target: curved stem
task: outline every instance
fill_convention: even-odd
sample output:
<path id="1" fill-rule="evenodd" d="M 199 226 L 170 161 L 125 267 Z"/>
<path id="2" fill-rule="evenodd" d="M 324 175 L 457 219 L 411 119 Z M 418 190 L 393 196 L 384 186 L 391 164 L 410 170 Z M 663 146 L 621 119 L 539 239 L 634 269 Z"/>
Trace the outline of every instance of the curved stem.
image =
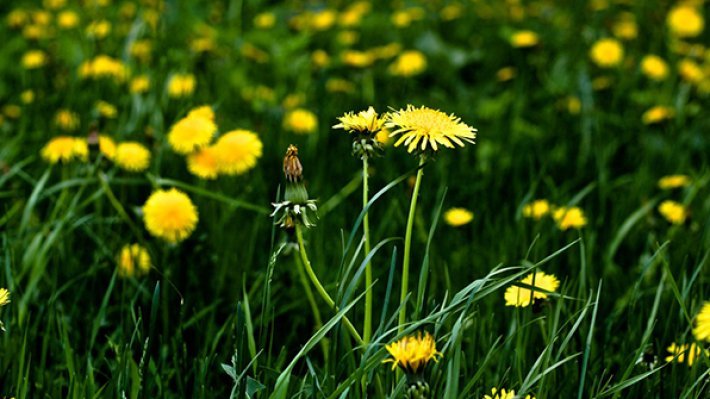
<path id="1" fill-rule="evenodd" d="M 305 267 L 305 270 L 312 283 L 321 297 L 328 305 L 330 307 L 337 312 L 338 308 L 333 300 L 319 281 L 313 270 L 306 251 L 303 239 L 302 230 L 302 226 L 296 223 L 295 228 L 301 259 Z M 355 340 L 364 348 L 365 344 L 362 338 L 347 317 L 344 315 L 342 319 L 346 327 Z"/>
<path id="2" fill-rule="evenodd" d="M 370 288 L 372 284 L 373 278 L 371 263 L 367 262 L 365 271 L 366 277 L 365 287 L 366 287 L 365 309 L 363 333 L 364 337 L 363 338 L 365 343 L 369 342 L 371 337 L 372 321 L 373 294 Z M 363 155 L 362 159 L 363 163 L 363 208 L 366 207 L 369 199 L 368 188 L 368 159 L 367 155 Z M 370 244 L 369 223 L 369 217 L 366 211 L 363 220 L 364 244 L 364 253 L 365 259 L 369 255 L 371 248 Z"/>
<path id="3" fill-rule="evenodd" d="M 319 330 L 323 326 L 322 318 L 306 275 L 304 271 L 305 268 L 302 261 L 297 256 L 296 258 L 297 268 L 299 276 L 314 317 L 315 325 L 315 330 Z M 328 343 L 324 340 L 320 341 L 322 347 L 324 358 L 327 364 L 328 358 Z"/>
<path id="4" fill-rule="evenodd" d="M 412 235 L 413 226 L 416 208 L 421 181 L 423 174 L 423 165 L 425 161 L 425 157 L 421 155 L 419 165 L 411 200 L 409 213 L 406 227 L 404 248 L 403 263 L 401 286 L 399 319 L 399 325 L 398 332 L 402 332 L 404 328 L 404 324 L 406 320 L 406 299 L 408 292 L 409 269 Z"/>

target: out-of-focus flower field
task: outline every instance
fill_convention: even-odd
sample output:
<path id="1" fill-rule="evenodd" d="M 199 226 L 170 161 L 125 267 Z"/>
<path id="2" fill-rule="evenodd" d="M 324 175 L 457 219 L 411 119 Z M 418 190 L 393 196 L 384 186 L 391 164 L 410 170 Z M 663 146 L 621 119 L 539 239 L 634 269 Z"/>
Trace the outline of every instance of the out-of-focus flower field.
<path id="1" fill-rule="evenodd" d="M 710 392 L 710 39 L 706 23 L 710 8 L 705 0 L 533 0 L 371 1 L 4 0 L 0 10 L 0 398 L 489 398 L 709 398 Z"/>

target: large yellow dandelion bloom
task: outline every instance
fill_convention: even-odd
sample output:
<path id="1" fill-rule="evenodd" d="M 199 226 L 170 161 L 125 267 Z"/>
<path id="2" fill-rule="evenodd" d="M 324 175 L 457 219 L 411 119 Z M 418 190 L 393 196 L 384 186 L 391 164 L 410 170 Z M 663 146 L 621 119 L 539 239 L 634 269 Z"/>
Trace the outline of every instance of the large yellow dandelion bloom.
<path id="1" fill-rule="evenodd" d="M 88 145 L 85 139 L 66 136 L 59 136 L 52 139 L 42 148 L 41 153 L 42 158 L 51 164 L 54 164 L 60 161 L 64 163 L 77 159 L 85 162 L 88 158 Z"/>
<path id="2" fill-rule="evenodd" d="M 534 291 L 528 288 L 513 286 L 509 286 L 504 293 L 504 298 L 507 306 L 526 307 L 532 304 L 531 300 L 544 299 L 548 298 L 548 293 L 536 290 Z M 556 276 L 551 274 L 546 274 L 541 271 L 537 271 L 528 275 L 519 282 L 523 284 L 550 292 L 555 292 L 558 288 L 560 283 Z"/>
<path id="3" fill-rule="evenodd" d="M 590 51 L 590 57 L 594 63 L 603 68 L 608 68 L 616 66 L 620 64 L 624 55 L 624 51 L 620 42 L 615 39 L 605 38 L 597 41 L 592 47 Z"/>
<path id="4" fill-rule="evenodd" d="M 179 154 L 188 154 L 202 147 L 208 145 L 217 130 L 216 124 L 210 119 L 198 114 L 193 114 L 192 116 L 188 116 L 180 120 L 171 127 L 167 139 L 172 149 Z"/>
<path id="5" fill-rule="evenodd" d="M 113 139 L 106 135 L 99 135 L 98 142 L 99 146 L 99 150 L 107 159 L 112 160 L 114 159 L 116 151 L 116 145 Z"/>
<path id="6" fill-rule="evenodd" d="M 416 150 L 425 151 L 430 148 L 434 151 L 438 151 L 440 145 L 450 148 L 454 148 L 455 144 L 463 147 L 465 142 L 474 143 L 476 136 L 477 129 L 471 127 L 462 122 L 461 119 L 452 114 L 448 115 L 440 111 L 423 106 L 419 108 L 410 105 L 406 108 L 390 113 L 389 120 L 384 126 L 394 130 L 390 133 L 390 137 L 401 135 L 395 143 L 395 147 L 405 143 L 407 151 L 411 153 Z"/>
<path id="7" fill-rule="evenodd" d="M 695 322 L 695 326 L 693 329 L 693 334 L 696 339 L 700 341 L 706 341 L 710 342 L 710 301 L 709 301 L 704 303 L 704 304 L 700 311 L 696 317 Z"/>
<path id="8" fill-rule="evenodd" d="M 256 164 L 257 160 L 261 157 L 263 145 L 257 134 L 251 131 L 238 129 L 228 132 L 219 138 L 214 146 L 220 173 L 224 173 L 228 175 L 237 175 L 242 174 L 253 168 Z"/>
<path id="9" fill-rule="evenodd" d="M 641 61 L 641 69 L 642 73 L 650 79 L 658 81 L 664 80 L 668 76 L 669 70 L 668 64 L 660 57 L 656 55 L 650 54 L 644 57 Z"/>
<path id="10" fill-rule="evenodd" d="M 22 66 L 26 69 L 36 69 L 41 67 L 45 65 L 47 59 L 46 55 L 43 51 L 39 50 L 30 50 L 25 53 L 22 57 L 21 62 Z"/>
<path id="11" fill-rule="evenodd" d="M 288 112 L 285 116 L 283 122 L 284 128 L 292 131 L 298 134 L 307 134 L 315 132 L 318 126 L 318 121 L 316 115 L 312 112 L 308 110 L 300 108 L 298 108 Z"/>
<path id="12" fill-rule="evenodd" d="M 660 189 L 667 190 L 678 188 L 685 187 L 689 185 L 691 181 L 689 176 L 681 174 L 677 174 L 675 175 L 671 175 L 662 177 L 658 182 L 658 186 Z"/>
<path id="13" fill-rule="evenodd" d="M 527 30 L 522 30 L 514 33 L 510 38 L 510 42 L 513 47 L 522 48 L 532 47 L 536 46 L 539 42 L 539 38 L 537 34 L 533 31 Z"/>
<path id="14" fill-rule="evenodd" d="M 665 358 L 666 362 L 686 363 L 690 368 L 697 359 L 702 357 L 701 352 L 703 349 L 695 343 L 687 344 L 680 344 L 672 343 L 667 349 L 669 355 Z M 710 351 L 704 350 L 706 356 L 710 356 Z"/>
<path id="15" fill-rule="evenodd" d="M 371 105 L 366 111 L 361 111 L 357 113 L 351 112 L 346 113 L 341 117 L 336 118 L 341 122 L 333 126 L 334 129 L 342 129 L 350 133 L 375 133 L 380 131 L 383 127 L 386 121 L 386 116 L 379 116 L 379 115 Z"/>
<path id="16" fill-rule="evenodd" d="M 168 92 L 169 96 L 174 98 L 185 97 L 189 96 L 194 92 L 196 85 L 196 80 L 194 75 L 190 74 L 176 74 L 169 80 L 168 87 Z"/>
<path id="17" fill-rule="evenodd" d="M 145 248 L 138 244 L 132 244 L 126 245 L 121 249 L 118 259 L 118 273 L 120 277 L 128 277 L 141 276 L 146 274 L 150 271 L 151 263 L 150 255 Z"/>
<path id="18" fill-rule="evenodd" d="M 550 203 L 544 199 L 539 199 L 527 204 L 523 207 L 522 212 L 523 216 L 527 218 L 532 218 L 536 220 L 541 220 L 542 218 L 550 213 L 551 207 Z"/>
<path id="19" fill-rule="evenodd" d="M 670 223 L 673 224 L 680 225 L 684 223 L 687 217 L 687 211 L 685 207 L 681 204 L 677 202 L 670 200 L 666 200 L 661 203 L 658 208 L 659 213 Z"/>
<path id="20" fill-rule="evenodd" d="M 190 236 L 194 230 L 198 221 L 198 214 L 196 208 L 188 196 L 184 193 L 174 188 L 167 190 L 159 190 L 154 192 L 148 199 L 142 208 L 145 227 L 151 235 L 162 239 L 170 243 L 176 243 L 181 241 Z"/>
<path id="21" fill-rule="evenodd" d="M 125 170 L 132 172 L 140 172 L 144 171 L 149 167 L 151 155 L 150 151 L 143 145 L 137 142 L 125 142 L 117 145 L 113 161 L 114 161 L 116 165 Z"/>
<path id="22" fill-rule="evenodd" d="M 10 297 L 10 292 L 8 289 L 4 288 L 0 288 L 0 306 L 4 306 L 11 302 Z"/>
<path id="23" fill-rule="evenodd" d="M 571 228 L 579 229 L 587 224 L 586 218 L 581 208 L 577 207 L 559 207 L 553 211 L 553 217 L 558 227 L 562 230 L 567 230 Z"/>
<path id="24" fill-rule="evenodd" d="M 495 387 L 491 389 L 491 393 L 489 396 L 488 394 L 484 395 L 483 399 L 514 399 L 517 397 L 515 391 L 516 390 L 508 390 L 504 388 L 500 389 Z M 528 394 L 523 399 L 535 399 L 534 396 Z"/>
<path id="25" fill-rule="evenodd" d="M 187 156 L 187 166 L 190 173 L 202 179 L 214 179 L 218 177 L 219 171 L 219 166 L 217 154 L 217 149 L 213 146 L 209 146 L 196 151 Z"/>
<path id="26" fill-rule="evenodd" d="M 474 218 L 474 214 L 470 211 L 464 208 L 457 207 L 451 208 L 444 213 L 444 218 L 445 222 L 451 226 L 456 227 L 462 226 L 467 224 L 471 222 Z"/>
<path id="27" fill-rule="evenodd" d="M 390 65 L 389 70 L 390 74 L 398 76 L 407 77 L 418 75 L 425 71 L 427 66 L 427 61 L 426 57 L 422 52 L 414 50 L 409 50 L 401 53 L 394 62 Z"/>
<path id="28" fill-rule="evenodd" d="M 670 11 L 667 17 L 667 24 L 670 29 L 672 34 L 676 36 L 685 38 L 698 36 L 704 30 L 704 20 L 702 14 L 695 8 L 689 5 L 679 5 Z"/>
<path id="29" fill-rule="evenodd" d="M 416 337 L 415 335 L 408 336 L 385 346 L 392 358 L 384 359 L 384 363 L 392 363 L 392 370 L 395 370 L 398 366 L 408 373 L 415 373 L 421 368 L 425 367 L 430 360 L 438 361 L 437 357 L 441 357 L 443 355 L 436 350 L 436 343 L 432 336 L 427 331 L 423 336 L 419 332 Z"/>

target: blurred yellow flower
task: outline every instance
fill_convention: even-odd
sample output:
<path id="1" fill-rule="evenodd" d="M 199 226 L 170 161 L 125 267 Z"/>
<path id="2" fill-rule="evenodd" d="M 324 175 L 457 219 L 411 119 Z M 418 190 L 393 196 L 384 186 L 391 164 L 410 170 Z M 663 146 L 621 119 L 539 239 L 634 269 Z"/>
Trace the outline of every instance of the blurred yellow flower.
<path id="1" fill-rule="evenodd" d="M 510 38 L 510 43 L 513 47 L 520 48 L 535 47 L 539 42 L 539 38 L 536 32 L 528 30 L 521 30 L 521 31 L 514 32 Z"/>
<path id="2" fill-rule="evenodd" d="M 351 82 L 347 80 L 339 78 L 329 78 L 326 82 L 326 90 L 330 93 L 352 93 L 356 91 L 356 86 Z"/>
<path id="3" fill-rule="evenodd" d="M 276 17 L 274 13 L 270 12 L 262 12 L 264 13 L 257 14 L 254 18 L 253 22 L 255 27 L 262 29 L 266 29 L 270 28 L 274 26 L 276 21 Z"/>
<path id="4" fill-rule="evenodd" d="M 398 366 L 408 373 L 415 374 L 426 366 L 430 360 L 437 362 L 442 355 L 436 348 L 436 343 L 433 337 L 426 331 L 423 337 L 419 332 L 416 337 L 413 335 L 407 336 L 395 342 L 386 345 L 386 349 L 392 357 L 384 360 L 383 363 L 392 363 L 392 370 L 395 370 Z"/>
<path id="5" fill-rule="evenodd" d="M 322 68 L 326 66 L 330 63 L 330 57 L 326 51 L 322 50 L 315 50 L 311 55 L 311 60 L 314 66 L 319 67 L 317 68 Z"/>
<path id="6" fill-rule="evenodd" d="M 341 59 L 344 64 L 350 66 L 358 68 L 363 68 L 368 67 L 374 63 L 375 59 L 370 52 L 366 52 L 355 50 L 346 50 L 341 55 Z"/>
<path id="7" fill-rule="evenodd" d="M 116 117 L 118 112 L 115 106 L 107 102 L 103 101 L 98 101 L 95 106 L 100 115 L 106 118 L 111 119 Z"/>
<path id="8" fill-rule="evenodd" d="M 655 124 L 672 118 L 675 114 L 674 109 L 666 106 L 654 106 L 643 113 L 642 118 L 642 122 L 647 125 L 651 124 Z"/>
<path id="9" fill-rule="evenodd" d="M 496 72 L 496 79 L 501 82 L 503 82 L 508 81 L 512 79 L 516 76 L 517 72 L 516 68 L 511 66 L 507 66 L 500 69 Z"/>
<path id="10" fill-rule="evenodd" d="M 150 271 L 151 261 L 149 253 L 145 248 L 138 244 L 127 244 L 121 250 L 118 259 L 118 273 L 119 277 L 126 278 L 141 276 L 146 274 Z"/>
<path id="11" fill-rule="evenodd" d="M 471 222 L 474 218 L 474 214 L 470 211 L 464 208 L 454 207 L 456 208 L 451 208 L 444 213 L 444 219 L 447 224 L 454 227 L 457 227 L 465 225 Z"/>
<path id="12" fill-rule="evenodd" d="M 523 216 L 527 218 L 532 218 L 536 220 L 541 220 L 545 216 L 549 214 L 551 209 L 551 206 L 547 200 L 543 199 L 539 199 L 527 204 L 523 207 L 522 212 Z"/>
<path id="13" fill-rule="evenodd" d="M 247 58 L 252 60 L 258 63 L 265 63 L 269 61 L 270 57 L 268 53 L 261 49 L 250 43 L 245 43 L 240 47 L 241 54 Z"/>
<path id="14" fill-rule="evenodd" d="M 305 102 L 306 98 L 303 93 L 291 93 L 284 98 L 282 102 L 282 106 L 286 109 L 290 109 L 295 108 L 301 105 Z"/>
<path id="15" fill-rule="evenodd" d="M 130 92 L 135 94 L 144 93 L 148 91 L 150 87 L 150 78 L 146 75 L 138 75 L 131 80 L 129 88 Z"/>
<path id="16" fill-rule="evenodd" d="M 350 27 L 355 26 L 360 24 L 361 20 L 365 14 L 369 12 L 371 8 L 371 4 L 367 1 L 356 1 L 349 5 L 340 15 L 338 20 L 339 24 L 346 27 Z"/>
<path id="17" fill-rule="evenodd" d="M 702 15 L 696 8 L 689 5 L 682 5 L 682 4 L 673 8 L 669 13 L 667 17 L 667 24 L 671 31 L 671 33 L 677 37 L 695 37 L 701 34 L 704 28 L 704 20 Z"/>
<path id="18" fill-rule="evenodd" d="M 6 19 L 7 25 L 11 28 L 18 28 L 26 24 L 29 20 L 29 15 L 25 10 L 17 8 L 10 11 L 7 15 Z"/>
<path id="19" fill-rule="evenodd" d="M 217 178 L 220 170 L 219 166 L 217 149 L 213 146 L 209 146 L 197 150 L 187 156 L 187 166 L 190 173 L 200 178 L 210 180 Z"/>
<path id="20" fill-rule="evenodd" d="M 309 19 L 309 27 L 317 31 L 322 31 L 330 29 L 334 25 L 336 21 L 337 15 L 337 11 L 330 9 L 325 9 L 320 11 L 319 11 L 312 14 Z"/>
<path id="21" fill-rule="evenodd" d="M 394 75 L 405 77 L 411 77 L 419 74 L 426 70 L 427 64 L 427 60 L 424 54 L 419 51 L 413 50 L 409 50 L 401 53 L 393 63 L 389 66 L 389 72 Z"/>
<path id="22" fill-rule="evenodd" d="M 34 23 L 38 25 L 43 26 L 49 25 L 52 19 L 52 15 L 49 11 L 43 10 L 37 10 L 32 12 L 32 19 Z"/>
<path id="23" fill-rule="evenodd" d="M 173 150 L 178 153 L 185 155 L 209 144 L 217 130 L 216 124 L 210 119 L 203 116 L 198 113 L 191 116 L 184 117 L 172 126 L 167 136 L 168 142 Z"/>
<path id="24" fill-rule="evenodd" d="M 578 207 L 559 207 L 553 211 L 553 217 L 558 227 L 562 230 L 567 230 L 570 228 L 578 229 L 585 226 L 587 222 L 586 218 L 582 210 Z"/>
<path id="25" fill-rule="evenodd" d="M 635 18 L 634 14 L 626 12 L 621 14 L 618 20 L 613 25 L 612 29 L 614 36 L 620 39 L 625 40 L 631 40 L 636 38 L 638 34 L 638 27 Z"/>
<path id="26" fill-rule="evenodd" d="M 132 172 L 141 172 L 146 170 L 150 164 L 151 152 L 144 146 L 137 142 L 128 141 L 128 142 L 119 143 L 116 147 L 113 161 L 114 161 L 116 165 L 125 170 Z"/>
<path id="27" fill-rule="evenodd" d="M 31 40 L 37 40 L 49 37 L 51 32 L 44 26 L 33 24 L 32 25 L 28 25 L 24 28 L 22 33 L 25 38 Z"/>
<path id="28" fill-rule="evenodd" d="M 695 325 L 693 329 L 693 334 L 695 338 L 699 341 L 710 341 L 710 301 L 704 303 L 695 320 Z"/>
<path id="29" fill-rule="evenodd" d="M 79 17 L 77 13 L 73 11 L 69 10 L 64 10 L 58 14 L 57 19 L 57 24 L 60 28 L 65 29 L 71 29 L 76 27 L 79 23 Z"/>
<path id="30" fill-rule="evenodd" d="M 285 113 L 283 124 L 285 128 L 299 134 L 307 134 L 315 132 L 318 127 L 318 121 L 316 115 L 312 112 L 308 110 L 300 108 L 297 108 Z"/>
<path id="31" fill-rule="evenodd" d="M 4 288 L 0 288 L 0 306 L 4 306 L 11 302 L 10 297 L 10 292 L 8 289 Z"/>
<path id="32" fill-rule="evenodd" d="M 671 175 L 662 177 L 658 182 L 658 187 L 661 189 L 666 190 L 688 186 L 691 181 L 687 175 L 677 174 L 675 175 Z"/>
<path id="33" fill-rule="evenodd" d="M 528 286 L 543 290 L 547 292 L 516 286 L 514 285 L 507 288 L 504 294 L 505 306 L 525 307 L 529 306 L 537 300 L 542 300 L 548 297 L 548 292 L 555 292 L 558 288 L 560 283 L 556 276 L 552 274 L 546 274 L 541 271 L 537 271 L 528 275 L 518 282 Z"/>
<path id="34" fill-rule="evenodd" d="M 86 31 L 87 35 L 94 38 L 98 39 L 102 39 L 108 36 L 111 31 L 112 27 L 110 22 L 106 20 L 99 20 L 97 21 L 93 21 L 87 26 Z"/>
<path id="35" fill-rule="evenodd" d="M 8 105 L 3 106 L 2 111 L 3 114 L 9 118 L 14 119 L 16 119 L 20 117 L 22 113 L 22 109 L 17 105 L 12 104 L 8 104 Z"/>
<path id="36" fill-rule="evenodd" d="M 66 4 L 66 0 L 43 0 L 42 3 L 44 8 L 50 9 L 51 10 L 55 10 L 64 7 Z"/>
<path id="37" fill-rule="evenodd" d="M 21 62 L 22 66 L 26 69 L 36 69 L 41 67 L 45 65 L 47 61 L 47 56 L 43 51 L 39 50 L 28 50 L 22 57 Z"/>
<path id="38" fill-rule="evenodd" d="M 483 399 L 514 399 L 519 397 L 516 395 L 515 390 L 506 390 L 505 388 L 499 389 L 494 386 L 491 390 L 491 394 L 489 396 L 488 394 L 484 395 Z M 524 397 L 524 399 L 535 399 L 535 396 L 529 394 Z"/>
<path id="39" fill-rule="evenodd" d="M 430 148 L 434 151 L 438 151 L 440 145 L 450 148 L 455 148 L 455 144 L 462 147 L 468 142 L 473 144 L 476 137 L 477 129 L 471 127 L 462 122 L 460 118 L 452 114 L 448 115 L 440 111 L 423 106 L 417 108 L 409 104 L 406 108 L 390 113 L 389 120 L 384 126 L 393 129 L 389 137 L 400 136 L 393 146 L 397 147 L 402 144 L 407 145 L 407 151 L 411 153 L 416 150 L 425 151 Z"/>
<path id="40" fill-rule="evenodd" d="M 354 44 L 359 40 L 359 36 L 358 32 L 351 30 L 345 30 L 338 33 L 337 38 L 338 43 L 344 46 L 350 46 Z"/>
<path id="41" fill-rule="evenodd" d="M 66 109 L 61 109 L 57 111 L 54 117 L 54 124 L 63 130 L 68 131 L 74 130 L 78 127 L 80 122 L 79 117 L 76 113 Z"/>
<path id="42" fill-rule="evenodd" d="M 198 222 L 198 214 L 196 208 L 188 196 L 184 193 L 174 188 L 167 190 L 158 190 L 152 193 L 142 208 L 144 224 L 149 233 L 170 243 L 177 243 L 189 237 L 195 229 Z"/>
<path id="43" fill-rule="evenodd" d="M 594 63 L 603 68 L 608 68 L 616 66 L 620 64 L 624 55 L 624 51 L 620 42 L 615 39 L 609 38 L 603 38 L 594 43 L 590 51 L 590 57 Z"/>
<path id="44" fill-rule="evenodd" d="M 113 139 L 106 135 L 99 135 L 98 143 L 99 145 L 99 150 L 107 159 L 112 160 L 114 159 L 116 151 L 116 145 Z"/>
<path id="45" fill-rule="evenodd" d="M 257 134 L 251 131 L 238 129 L 226 133 L 219 138 L 214 146 L 220 173 L 231 175 L 239 175 L 244 173 L 253 168 L 256 164 L 257 160 L 261 157 L 263 145 Z"/>
<path id="46" fill-rule="evenodd" d="M 171 78 L 168 83 L 168 92 L 169 96 L 174 98 L 185 97 L 189 96 L 194 92 L 196 85 L 196 80 L 194 75 L 190 74 L 174 74 Z"/>
<path id="47" fill-rule="evenodd" d="M 702 357 L 701 351 L 705 352 L 705 356 L 710 356 L 710 351 L 701 349 L 701 347 L 694 343 L 688 344 L 680 344 L 672 343 L 667 349 L 669 355 L 665 359 L 666 362 L 686 363 L 690 368 L 697 359 Z"/>
<path id="48" fill-rule="evenodd" d="M 35 94 L 33 90 L 27 90 L 23 91 L 20 95 L 20 100 L 21 98 L 22 103 L 27 104 L 34 102 L 35 96 Z"/>
<path id="49" fill-rule="evenodd" d="M 460 18 L 464 14 L 464 10 L 463 6 L 459 3 L 452 3 L 445 6 L 440 10 L 440 15 L 443 21 L 449 21 Z"/>
<path id="50" fill-rule="evenodd" d="M 704 79 L 705 75 L 701 67 L 694 61 L 687 58 L 682 60 L 678 64 L 678 71 L 683 80 L 687 81 L 694 84 L 698 84 Z"/>
<path id="51" fill-rule="evenodd" d="M 125 65 L 121 61 L 106 55 L 98 55 L 93 59 L 85 61 L 80 65 L 79 74 L 82 78 L 93 78 L 95 79 L 109 77 L 116 79 L 118 81 L 124 81 L 128 75 L 128 71 Z"/>
<path id="52" fill-rule="evenodd" d="M 66 163 L 73 160 L 87 161 L 88 157 L 88 145 L 85 139 L 66 136 L 59 136 L 52 139 L 42 148 L 41 153 L 42 158 L 51 164 L 55 164 L 58 162 Z"/>
<path id="53" fill-rule="evenodd" d="M 576 96 L 568 96 L 566 99 L 566 106 L 567 110 L 570 114 L 575 115 L 579 114 L 581 112 L 582 104 L 580 99 Z"/>
<path id="54" fill-rule="evenodd" d="M 143 62 L 146 62 L 150 60 L 152 49 L 152 44 L 150 40 L 146 39 L 142 39 L 140 40 L 136 40 L 131 44 L 130 49 L 130 54 L 135 58 Z"/>
<path id="55" fill-rule="evenodd" d="M 392 23 L 397 27 L 401 28 L 408 27 L 414 21 L 420 20 L 424 18 L 425 14 L 424 8 L 416 7 L 412 7 L 404 10 L 399 10 L 394 12 L 391 18 Z"/>
<path id="56" fill-rule="evenodd" d="M 378 59 L 388 59 L 393 57 L 397 55 L 401 52 L 402 48 L 402 44 L 395 42 L 384 45 L 371 48 L 368 52 L 373 58 Z"/>
<path id="57" fill-rule="evenodd" d="M 680 225 L 684 223 L 687 217 L 688 213 L 685 207 L 681 204 L 677 202 L 670 200 L 665 200 L 659 205 L 658 210 L 661 215 L 671 224 Z"/>
<path id="58" fill-rule="evenodd" d="M 660 81 L 665 79 L 668 75 L 669 69 L 667 63 L 660 57 L 656 55 L 650 54 L 644 57 L 641 61 L 641 70 L 644 75 L 653 80 Z"/>

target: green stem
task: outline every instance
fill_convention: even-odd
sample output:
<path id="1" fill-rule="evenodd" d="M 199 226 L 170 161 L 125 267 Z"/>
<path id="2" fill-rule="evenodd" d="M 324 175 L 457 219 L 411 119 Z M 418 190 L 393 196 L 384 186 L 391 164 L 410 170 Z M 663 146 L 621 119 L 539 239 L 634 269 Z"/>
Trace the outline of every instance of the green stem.
<path id="1" fill-rule="evenodd" d="M 366 290 L 364 325 L 363 338 L 365 343 L 369 342 L 371 338 L 372 320 L 373 294 L 370 288 L 372 286 L 373 276 L 371 262 L 367 262 L 365 271 L 366 277 Z M 368 188 L 368 159 L 367 155 L 363 155 L 362 159 L 363 163 L 363 209 L 366 207 L 369 199 Z M 364 242 L 364 255 L 366 259 L 371 251 L 370 241 L 369 224 L 369 217 L 367 211 L 363 218 Z"/>
<path id="2" fill-rule="evenodd" d="M 413 191 L 410 206 L 405 235 L 401 289 L 399 319 L 399 325 L 398 332 L 401 333 L 404 329 L 404 324 L 406 320 L 406 299 L 408 292 L 409 268 L 413 225 L 420 186 L 423 173 L 423 166 L 425 162 L 424 156 L 420 156 L 419 166 Z"/>
<path id="3" fill-rule="evenodd" d="M 311 288 L 308 282 L 308 280 L 304 271 L 305 268 L 302 261 L 298 258 L 296 258 L 298 273 L 313 314 L 315 322 L 315 330 L 319 330 L 323 326 L 321 315 L 317 305 Z M 325 361 L 327 364 L 328 354 L 328 345 L 325 340 L 321 340 L 321 344 Z"/>
<path id="4" fill-rule="evenodd" d="M 299 246 L 299 251 L 307 274 L 320 296 L 331 308 L 337 312 L 338 308 L 333 300 L 319 281 L 313 270 L 306 251 L 302 234 L 302 226 L 296 223 L 295 228 L 296 234 Z M 364 341 L 348 318 L 345 315 L 342 320 L 350 333 L 359 344 L 363 346 L 363 351 L 365 345 Z"/>

